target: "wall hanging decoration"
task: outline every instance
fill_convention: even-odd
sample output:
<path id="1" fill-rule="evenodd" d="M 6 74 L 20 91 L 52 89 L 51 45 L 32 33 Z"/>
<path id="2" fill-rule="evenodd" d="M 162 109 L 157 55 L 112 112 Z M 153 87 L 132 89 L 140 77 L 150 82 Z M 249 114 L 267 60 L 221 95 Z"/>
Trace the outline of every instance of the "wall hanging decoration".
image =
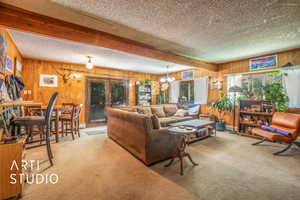
<path id="1" fill-rule="evenodd" d="M 49 75 L 41 74 L 40 77 L 40 81 L 39 86 L 42 87 L 58 87 L 58 77 L 55 75 Z"/>
<path id="2" fill-rule="evenodd" d="M 182 72 L 182 80 L 190 80 L 194 79 L 194 71 L 184 71 L 186 72 Z"/>
<path id="3" fill-rule="evenodd" d="M 0 32 L 0 73 L 4 73 L 5 63 L 6 63 L 7 49 L 7 44 L 5 39 L 3 35 Z"/>
<path id="4" fill-rule="evenodd" d="M 277 55 L 272 55 L 274 56 L 269 56 L 257 58 L 251 59 L 249 60 L 249 64 L 250 70 L 261 70 L 266 69 L 273 68 L 277 67 L 278 63 L 278 59 Z"/>
<path id="5" fill-rule="evenodd" d="M 16 74 L 17 76 L 21 76 L 22 69 L 23 67 L 21 62 L 16 58 L 15 59 L 15 64 Z"/>
<path id="6" fill-rule="evenodd" d="M 11 58 L 8 56 L 6 56 L 5 69 L 6 71 L 13 72 L 13 64 Z"/>

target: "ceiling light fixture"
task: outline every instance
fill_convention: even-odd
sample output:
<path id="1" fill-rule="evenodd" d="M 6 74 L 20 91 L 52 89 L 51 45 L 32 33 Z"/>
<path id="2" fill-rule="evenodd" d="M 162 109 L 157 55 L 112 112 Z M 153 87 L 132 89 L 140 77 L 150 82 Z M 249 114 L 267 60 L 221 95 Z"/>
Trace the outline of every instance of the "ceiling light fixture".
<path id="1" fill-rule="evenodd" d="M 176 80 L 175 77 L 170 77 L 169 75 L 169 71 L 168 73 L 169 69 L 169 66 L 165 67 L 167 68 L 166 75 L 167 76 L 165 76 L 161 78 L 160 77 L 160 82 L 163 83 L 169 82 L 168 83 L 172 82 Z"/>
<path id="2" fill-rule="evenodd" d="M 88 60 L 88 62 L 86 63 L 86 67 L 87 69 L 91 69 L 95 66 L 94 65 L 92 62 L 92 57 L 91 56 L 87 56 Z"/>

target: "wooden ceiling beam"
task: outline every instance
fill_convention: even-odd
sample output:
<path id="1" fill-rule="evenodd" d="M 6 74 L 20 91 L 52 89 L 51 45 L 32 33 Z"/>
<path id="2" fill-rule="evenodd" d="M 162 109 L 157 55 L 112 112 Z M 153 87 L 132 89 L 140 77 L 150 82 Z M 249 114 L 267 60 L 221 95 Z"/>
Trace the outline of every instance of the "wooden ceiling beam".
<path id="1" fill-rule="evenodd" d="M 74 24 L 50 17 L 42 15 L 3 3 L 0 3 L 0 25 L 4 26 L 4 27 L 46 36 L 78 42 L 90 45 L 113 49 L 128 53 L 159 60 L 206 69 L 213 71 L 217 71 L 217 65 L 199 60 L 156 49 L 148 45 L 100 31 Z"/>

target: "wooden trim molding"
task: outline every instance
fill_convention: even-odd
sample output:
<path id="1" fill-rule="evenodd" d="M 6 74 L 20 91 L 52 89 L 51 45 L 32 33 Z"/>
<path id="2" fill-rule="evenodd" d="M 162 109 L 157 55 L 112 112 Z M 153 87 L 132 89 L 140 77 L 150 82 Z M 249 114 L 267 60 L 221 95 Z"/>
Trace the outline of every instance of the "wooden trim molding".
<path id="1" fill-rule="evenodd" d="M 142 43 L 124 38 L 100 31 L 92 29 L 43 15 L 42 15 L 0 2 L 0 25 L 5 27 L 47 36 L 63 39 L 106 48 L 113 49 L 128 53 L 159 60 L 206 69 L 213 71 L 217 71 L 217 65 L 192 58 L 179 55 L 169 52 L 163 51 Z"/>

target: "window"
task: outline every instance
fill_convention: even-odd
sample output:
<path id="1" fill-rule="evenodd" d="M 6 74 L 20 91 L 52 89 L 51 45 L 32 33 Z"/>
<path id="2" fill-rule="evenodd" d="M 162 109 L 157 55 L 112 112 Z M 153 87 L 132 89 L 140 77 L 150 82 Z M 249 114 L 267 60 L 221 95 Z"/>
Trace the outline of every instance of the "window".
<path id="1" fill-rule="evenodd" d="M 111 100 L 112 106 L 114 106 L 127 105 L 128 103 L 129 84 L 129 81 L 127 80 L 119 80 L 117 81 L 112 81 L 111 84 Z"/>
<path id="2" fill-rule="evenodd" d="M 300 87 L 296 87 L 300 84 L 300 68 L 292 68 L 289 69 L 280 70 L 286 74 L 285 76 L 281 73 L 275 74 L 274 76 L 260 75 L 252 75 L 248 76 L 234 75 L 228 76 L 227 83 L 228 89 L 235 85 L 242 87 L 242 93 L 238 93 L 238 97 L 242 99 L 250 99 L 254 97 L 257 97 L 264 100 L 264 89 L 275 82 L 278 83 L 282 83 L 284 87 L 289 98 L 289 108 L 300 108 Z M 232 93 L 228 93 L 229 96 L 233 98 Z"/>
<path id="3" fill-rule="evenodd" d="M 182 102 L 193 103 L 194 101 L 194 81 L 181 81 L 180 83 L 180 87 L 179 96 L 180 102 Z"/>

